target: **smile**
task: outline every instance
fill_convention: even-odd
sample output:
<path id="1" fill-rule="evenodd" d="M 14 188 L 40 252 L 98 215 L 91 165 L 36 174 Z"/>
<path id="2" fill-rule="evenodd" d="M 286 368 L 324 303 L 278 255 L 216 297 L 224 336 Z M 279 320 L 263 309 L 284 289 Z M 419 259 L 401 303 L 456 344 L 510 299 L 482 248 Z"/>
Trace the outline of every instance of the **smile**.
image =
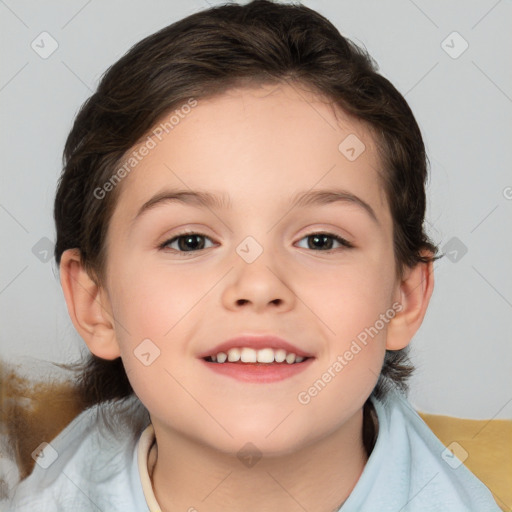
<path id="1" fill-rule="evenodd" d="M 313 357 L 303 357 L 282 349 L 265 348 L 257 350 L 246 347 L 232 348 L 225 352 L 220 352 L 215 355 L 205 357 L 200 360 L 209 369 L 219 374 L 242 382 L 261 383 L 271 383 L 281 381 L 292 377 L 305 370 L 314 359 Z"/>
<path id="2" fill-rule="evenodd" d="M 262 363 L 266 364 L 279 363 L 295 364 L 303 362 L 307 358 L 299 356 L 292 352 L 288 352 L 283 349 L 262 348 L 257 350 L 249 347 L 245 347 L 241 348 L 232 348 L 225 352 L 220 352 L 215 355 L 208 356 L 206 359 L 210 362 L 224 363 L 229 362 L 235 363 L 239 362 L 246 363 Z"/>

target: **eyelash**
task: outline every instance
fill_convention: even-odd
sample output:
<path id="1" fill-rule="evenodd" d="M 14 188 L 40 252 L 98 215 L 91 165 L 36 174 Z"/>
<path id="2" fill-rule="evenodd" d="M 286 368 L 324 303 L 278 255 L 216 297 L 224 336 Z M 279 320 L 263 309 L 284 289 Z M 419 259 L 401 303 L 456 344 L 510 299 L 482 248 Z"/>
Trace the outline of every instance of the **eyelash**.
<path id="1" fill-rule="evenodd" d="M 354 248 L 354 245 L 345 239 L 339 236 L 328 232 L 321 231 L 310 233 L 302 237 L 300 240 L 317 235 L 323 235 L 333 239 L 346 249 Z M 204 234 L 193 231 L 186 231 L 176 235 L 172 238 L 168 239 L 157 247 L 161 250 L 169 249 L 167 246 L 182 237 L 189 235 L 197 235 L 211 240 L 211 238 Z M 188 254 L 202 251 L 207 248 L 189 251 L 181 251 L 174 249 L 171 250 L 176 253 L 181 257 L 187 257 Z M 313 252 L 320 252 L 330 254 L 336 251 L 338 249 L 331 249 L 315 251 Z"/>

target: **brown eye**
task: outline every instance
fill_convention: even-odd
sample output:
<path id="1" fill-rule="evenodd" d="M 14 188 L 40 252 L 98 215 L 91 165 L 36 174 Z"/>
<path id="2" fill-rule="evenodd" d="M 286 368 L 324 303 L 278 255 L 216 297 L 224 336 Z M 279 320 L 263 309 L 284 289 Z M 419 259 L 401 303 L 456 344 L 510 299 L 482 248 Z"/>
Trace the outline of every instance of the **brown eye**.
<path id="1" fill-rule="evenodd" d="M 350 248 L 354 246 L 349 242 L 343 238 L 333 234 L 327 233 L 313 233 L 304 237 L 301 240 L 307 239 L 307 249 L 323 251 L 328 251 L 333 250 L 333 245 L 337 243 L 344 247 Z"/>
<path id="2" fill-rule="evenodd" d="M 212 240 L 205 235 L 198 233 L 183 233 L 172 238 L 164 242 L 160 247 L 161 249 L 168 248 L 178 252 L 193 252 L 202 250 L 209 247 L 205 247 L 205 240 Z"/>

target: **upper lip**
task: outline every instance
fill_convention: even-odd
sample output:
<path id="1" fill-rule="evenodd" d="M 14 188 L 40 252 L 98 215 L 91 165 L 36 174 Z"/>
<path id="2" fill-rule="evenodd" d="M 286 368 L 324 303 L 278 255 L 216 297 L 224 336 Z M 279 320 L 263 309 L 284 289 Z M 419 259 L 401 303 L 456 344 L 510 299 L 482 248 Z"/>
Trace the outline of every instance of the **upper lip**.
<path id="1" fill-rule="evenodd" d="M 313 357 L 313 354 L 301 349 L 290 342 L 275 335 L 253 335 L 247 334 L 231 338 L 199 354 L 200 359 L 210 356 L 215 355 L 221 352 L 227 353 L 228 350 L 232 348 L 239 348 L 248 347 L 256 350 L 266 348 L 271 348 L 275 350 L 282 349 L 302 357 Z"/>

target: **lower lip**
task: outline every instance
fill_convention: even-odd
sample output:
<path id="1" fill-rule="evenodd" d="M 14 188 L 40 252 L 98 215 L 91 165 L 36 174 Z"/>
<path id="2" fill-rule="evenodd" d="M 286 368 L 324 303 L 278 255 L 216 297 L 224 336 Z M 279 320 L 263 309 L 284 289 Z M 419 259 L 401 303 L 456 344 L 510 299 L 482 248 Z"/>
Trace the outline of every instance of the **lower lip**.
<path id="1" fill-rule="evenodd" d="M 206 361 L 202 358 L 201 360 L 208 368 L 215 372 L 244 382 L 265 383 L 277 382 L 291 377 L 298 374 L 306 369 L 310 365 L 314 358 L 309 358 L 300 363 L 291 364 L 285 363 L 228 363 L 214 363 Z"/>

